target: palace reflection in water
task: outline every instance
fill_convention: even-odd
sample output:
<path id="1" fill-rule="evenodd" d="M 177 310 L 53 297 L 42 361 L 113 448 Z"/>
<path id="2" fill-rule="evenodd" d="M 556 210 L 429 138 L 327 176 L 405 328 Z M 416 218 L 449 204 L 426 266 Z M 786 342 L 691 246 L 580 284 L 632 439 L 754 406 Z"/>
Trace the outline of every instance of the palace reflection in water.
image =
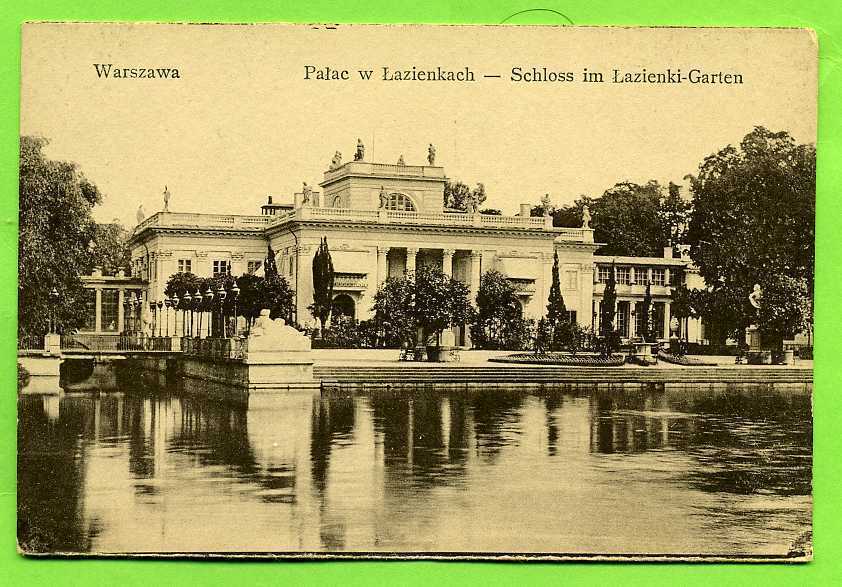
<path id="1" fill-rule="evenodd" d="M 369 392 L 335 391 L 325 395 L 253 396 L 247 406 L 180 391 L 154 394 L 136 392 L 51 397 L 23 396 L 19 403 L 19 540 L 26 550 L 78 552 L 256 551 L 409 551 L 615 553 L 786 554 L 792 542 L 811 527 L 811 391 L 803 386 L 723 386 L 716 388 L 574 388 L 521 391 L 493 388 L 452 393 L 423 387 Z"/>

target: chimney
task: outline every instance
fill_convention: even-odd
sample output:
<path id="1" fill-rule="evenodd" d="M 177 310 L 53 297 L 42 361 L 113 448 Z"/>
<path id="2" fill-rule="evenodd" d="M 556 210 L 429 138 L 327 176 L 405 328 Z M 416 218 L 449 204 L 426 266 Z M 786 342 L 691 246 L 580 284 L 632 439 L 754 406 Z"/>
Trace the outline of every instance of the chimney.
<path id="1" fill-rule="evenodd" d="M 268 195 L 268 200 L 267 204 L 271 205 L 272 203 L 273 205 L 273 199 L 272 195 Z"/>
<path id="2" fill-rule="evenodd" d="M 671 246 L 665 246 L 663 252 L 663 257 L 668 259 L 672 259 L 673 257 L 673 247 Z"/>
<path id="3" fill-rule="evenodd" d="M 529 217 L 531 214 L 531 210 L 532 206 L 529 204 L 522 203 L 521 205 L 520 203 L 520 209 L 519 216 L 524 217 Z"/>

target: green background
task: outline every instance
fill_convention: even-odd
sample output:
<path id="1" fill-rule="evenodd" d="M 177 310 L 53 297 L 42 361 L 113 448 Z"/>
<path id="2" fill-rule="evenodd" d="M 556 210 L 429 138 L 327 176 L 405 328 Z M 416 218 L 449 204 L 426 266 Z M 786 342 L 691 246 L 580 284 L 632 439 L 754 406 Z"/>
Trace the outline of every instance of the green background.
<path id="1" fill-rule="evenodd" d="M 796 585 L 842 583 L 842 558 L 839 547 L 842 468 L 838 419 L 842 402 L 834 387 L 842 346 L 837 338 L 837 272 L 842 261 L 842 248 L 835 239 L 842 216 L 842 201 L 837 193 L 842 163 L 842 11 L 841 1 L 731 0 L 687 1 L 665 0 L 557 1 L 549 0 L 476 2 L 427 0 L 405 5 L 373 0 L 359 4 L 349 1 L 302 0 L 295 4 L 267 0 L 213 1 L 150 0 L 111 2 L 100 0 L 43 0 L 39 2 L 7 0 L 0 5 L 0 313 L 0 353 L 9 359 L 0 363 L 0 374 L 7 392 L 0 406 L 0 584 L 239 584 L 320 583 L 362 585 L 377 583 L 422 584 L 459 584 L 479 582 L 489 585 L 524 583 L 549 583 L 648 585 L 654 584 L 723 585 L 743 583 Z M 815 443 L 814 474 L 814 562 L 804 565 L 768 564 L 689 564 L 405 562 L 238 562 L 168 560 L 63 560 L 27 559 L 16 554 L 15 475 L 16 416 L 15 381 L 16 252 L 20 23 L 29 20 L 79 20 L 239 22 L 262 21 L 353 23 L 532 23 L 598 25 L 775 26 L 814 28 L 819 38 L 820 58 L 817 208 L 816 359 L 814 398 Z"/>

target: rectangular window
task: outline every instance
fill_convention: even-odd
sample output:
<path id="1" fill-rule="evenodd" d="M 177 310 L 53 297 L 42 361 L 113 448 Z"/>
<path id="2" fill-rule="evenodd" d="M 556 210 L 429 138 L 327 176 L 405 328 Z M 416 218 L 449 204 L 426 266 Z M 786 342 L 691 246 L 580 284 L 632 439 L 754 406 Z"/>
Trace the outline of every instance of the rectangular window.
<path id="1" fill-rule="evenodd" d="M 214 260 L 213 263 L 212 276 L 217 277 L 225 275 L 228 273 L 228 261 L 224 260 Z"/>
<path id="2" fill-rule="evenodd" d="M 630 282 L 630 268 L 626 267 L 618 267 L 616 270 L 616 280 L 617 284 L 623 284 L 628 285 Z"/>
<path id="3" fill-rule="evenodd" d="M 665 269 L 661 268 L 652 268 L 652 281 L 653 285 L 659 286 L 663 286 L 666 284 L 665 279 Z"/>
<path id="4" fill-rule="evenodd" d="M 192 273 L 192 260 L 188 259 L 178 259 L 178 273 Z"/>
<path id="5" fill-rule="evenodd" d="M 575 270 L 566 270 L 564 274 L 564 288 L 568 290 L 574 290 L 578 289 L 578 272 Z"/>
<path id="6" fill-rule="evenodd" d="M 288 275 L 292 276 L 294 272 L 294 257 L 291 256 L 289 259 L 289 270 Z"/>
<path id="7" fill-rule="evenodd" d="M 621 337 L 627 338 L 629 334 L 629 322 L 630 304 L 626 301 L 622 301 L 617 304 L 616 324 L 616 328 L 619 332 Z"/>
<path id="8" fill-rule="evenodd" d="M 608 282 L 610 276 L 611 266 L 598 266 L 598 283 L 604 283 Z"/>
<path id="9" fill-rule="evenodd" d="M 118 290 L 114 289 L 103 289 L 101 292 L 101 329 L 105 332 L 116 332 L 118 329 L 117 319 L 118 321 Z"/>
<path id="10" fill-rule="evenodd" d="M 84 313 L 85 320 L 81 330 L 88 331 L 95 331 L 96 299 L 96 291 L 93 289 L 85 289 L 83 294 L 85 306 L 85 315 Z"/>
<path id="11" fill-rule="evenodd" d="M 262 261 L 258 260 L 251 260 L 247 262 L 247 271 L 249 274 L 253 274 L 262 266 Z"/>
<path id="12" fill-rule="evenodd" d="M 570 324 L 576 324 L 577 322 L 577 311 L 573 310 L 569 310 L 565 313 L 567 313 L 567 319 Z"/>
<path id="13" fill-rule="evenodd" d="M 665 303 L 661 302 L 654 303 L 653 320 L 653 328 L 658 338 L 664 338 L 665 328 Z"/>

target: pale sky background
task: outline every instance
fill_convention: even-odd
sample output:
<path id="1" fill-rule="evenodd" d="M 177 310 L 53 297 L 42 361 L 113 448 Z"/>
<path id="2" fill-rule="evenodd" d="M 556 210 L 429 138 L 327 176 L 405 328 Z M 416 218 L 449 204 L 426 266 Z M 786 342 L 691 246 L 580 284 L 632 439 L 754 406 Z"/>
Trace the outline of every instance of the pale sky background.
<path id="1" fill-rule="evenodd" d="M 580 194 L 597 196 L 618 181 L 677 181 L 695 171 L 703 158 L 730 143 L 735 144 L 756 125 L 789 132 L 800 142 L 816 142 L 816 44 L 810 32 L 793 30 L 646 29 L 549 27 L 372 26 L 342 25 L 338 29 L 281 25 L 74 25 L 38 24 L 23 27 L 21 133 L 49 137 L 48 157 L 74 161 L 105 195 L 94 216 L 102 222 L 116 218 L 131 228 L 140 202 L 149 215 L 161 209 L 164 185 L 172 192 L 171 211 L 256 214 L 270 192 L 279 201 L 288 201 L 304 181 L 317 185 L 337 149 L 350 161 L 358 136 L 366 145 L 366 160 L 394 164 L 402 153 L 407 164 L 426 164 L 427 143 L 437 145 L 437 160 L 451 179 L 485 183 L 489 206 L 514 214 L 520 202 L 535 203 L 547 192 L 556 205 L 567 204 Z M 578 81 L 584 68 L 611 76 L 611 69 L 661 71 L 667 67 L 743 73 L 744 85 L 651 85 L 585 84 Z M 407 68 L 415 64 L 421 69 L 470 67 L 477 77 L 476 83 L 380 82 L 380 67 Z M 97 79 L 92 63 L 113 63 L 115 67 L 178 67 L 181 80 Z M 513 83 L 507 78 L 513 66 L 575 72 L 576 83 Z M 351 70 L 351 82 L 327 82 L 302 79 L 305 64 Z M 373 81 L 361 82 L 356 69 L 376 69 Z M 482 74 L 500 74 L 500 79 L 483 79 Z"/>

